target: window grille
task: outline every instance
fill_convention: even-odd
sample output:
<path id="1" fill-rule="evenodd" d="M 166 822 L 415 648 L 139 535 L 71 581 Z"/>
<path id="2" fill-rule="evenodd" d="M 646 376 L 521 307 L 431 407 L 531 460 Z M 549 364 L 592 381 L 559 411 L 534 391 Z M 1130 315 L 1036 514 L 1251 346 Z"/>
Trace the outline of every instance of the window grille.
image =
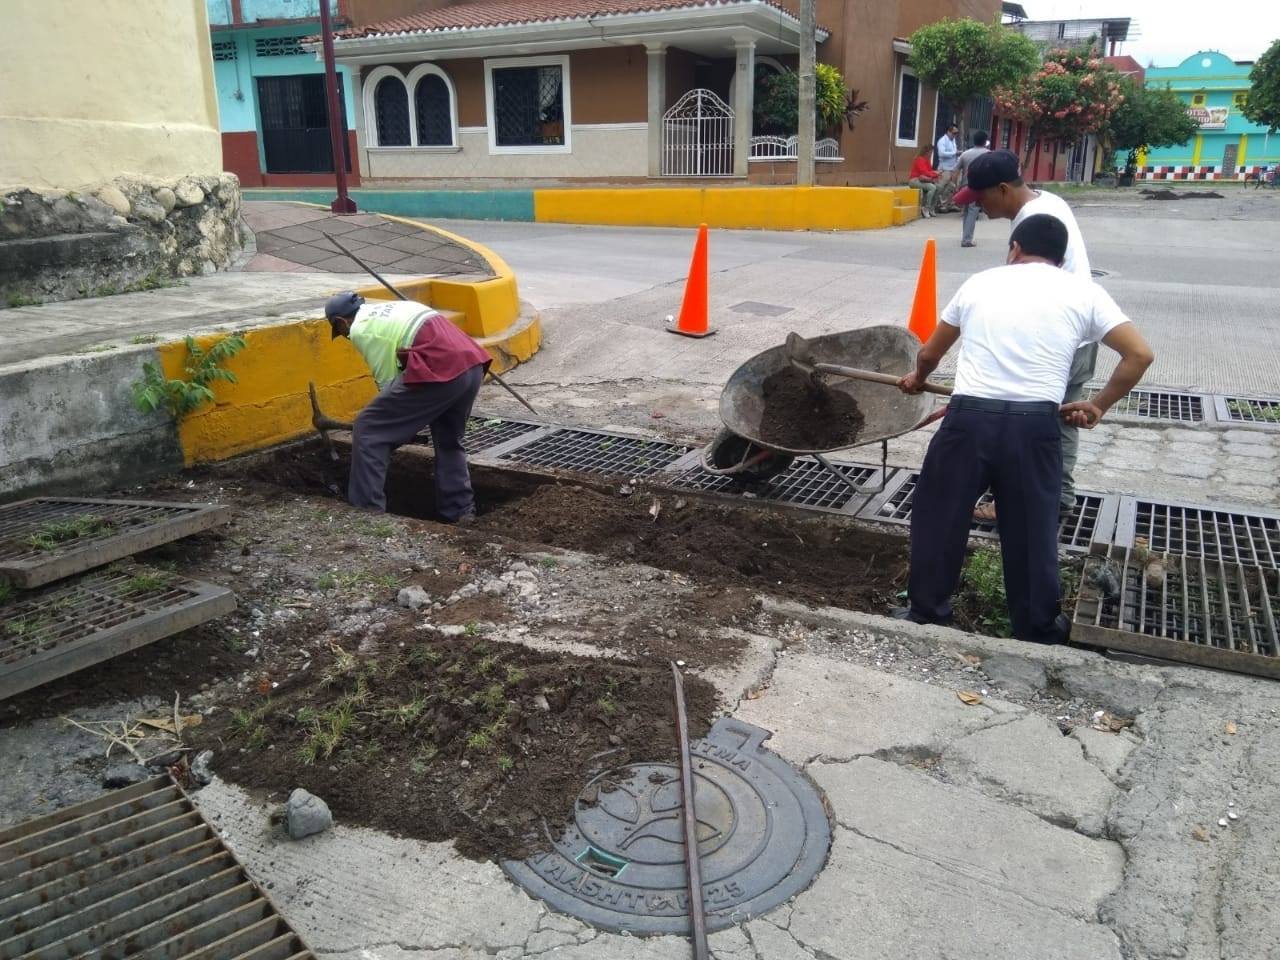
<path id="1" fill-rule="evenodd" d="M 897 140 L 902 141 L 915 142 L 917 137 L 919 98 L 919 79 L 914 75 L 903 72 L 901 78 L 901 84 Z"/>
<path id="2" fill-rule="evenodd" d="M 426 75 L 417 82 L 415 93 L 415 106 L 418 140 L 419 146 L 453 146 L 453 138 L 449 92 L 445 82 L 440 76 Z"/>
<path id="3" fill-rule="evenodd" d="M 375 90 L 375 116 L 378 146 L 411 146 L 408 98 L 405 84 L 400 78 L 388 76 L 380 80 Z"/>
<path id="4" fill-rule="evenodd" d="M 237 58 L 236 46 L 234 40 L 219 40 L 212 43 L 213 59 L 216 62 L 229 61 L 235 61 Z"/>
<path id="5" fill-rule="evenodd" d="M 560 65 L 494 68 L 492 74 L 495 144 L 499 146 L 556 146 L 565 144 L 565 121 L 563 109 L 563 75 Z"/>
<path id="6" fill-rule="evenodd" d="M 255 54 L 259 57 L 273 57 L 301 55 L 305 52 L 302 48 L 299 37 L 261 37 L 255 39 Z"/>

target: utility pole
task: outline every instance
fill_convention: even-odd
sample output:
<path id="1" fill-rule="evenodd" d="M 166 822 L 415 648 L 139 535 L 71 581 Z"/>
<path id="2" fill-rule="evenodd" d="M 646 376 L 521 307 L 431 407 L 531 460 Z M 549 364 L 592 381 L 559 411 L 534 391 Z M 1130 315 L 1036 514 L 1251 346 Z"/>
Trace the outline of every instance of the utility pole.
<path id="1" fill-rule="evenodd" d="M 332 154 L 335 173 L 337 195 L 331 204 L 331 211 L 336 214 L 353 214 L 357 212 L 356 203 L 348 196 L 346 173 L 345 151 L 347 132 L 339 102 L 331 17 L 329 7 L 331 0 L 319 0 L 325 71 L 325 85 Z"/>
<path id="2" fill-rule="evenodd" d="M 801 0 L 800 50 L 798 84 L 798 120 L 797 169 L 796 181 L 798 185 L 812 186 L 815 181 L 814 157 L 816 132 L 815 102 L 816 98 L 816 0 Z"/>

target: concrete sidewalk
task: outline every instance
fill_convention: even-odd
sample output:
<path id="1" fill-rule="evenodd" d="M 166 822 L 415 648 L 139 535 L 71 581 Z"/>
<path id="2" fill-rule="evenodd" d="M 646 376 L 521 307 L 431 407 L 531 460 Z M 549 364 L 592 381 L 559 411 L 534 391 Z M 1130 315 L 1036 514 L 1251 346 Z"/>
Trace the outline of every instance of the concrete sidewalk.
<path id="1" fill-rule="evenodd" d="M 254 236 L 235 270 L 182 280 L 162 289 L 66 301 L 6 310 L 4 317 L 10 334 L 0 346 L 0 367 L 53 355 L 100 352 L 131 343 L 138 344 L 237 327 L 274 324 L 284 319 L 320 316 L 326 297 L 339 290 L 368 287 L 377 283 L 346 256 L 327 243 L 324 232 L 335 233 L 358 256 L 396 284 L 428 276 L 486 279 L 494 273 L 476 252 L 437 233 L 369 214 L 339 218 L 320 208 L 291 203 L 248 202 L 244 206 L 243 221 Z"/>

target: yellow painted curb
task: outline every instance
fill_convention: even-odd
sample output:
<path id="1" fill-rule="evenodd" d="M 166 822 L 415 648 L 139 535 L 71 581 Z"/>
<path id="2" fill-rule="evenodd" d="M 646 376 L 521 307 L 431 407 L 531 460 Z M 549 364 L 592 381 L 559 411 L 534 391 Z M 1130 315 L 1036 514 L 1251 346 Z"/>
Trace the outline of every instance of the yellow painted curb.
<path id="1" fill-rule="evenodd" d="M 895 224 L 894 207 L 901 204 L 902 188 L 844 187 L 767 187 L 597 189 L 543 189 L 534 191 L 535 221 L 585 224 L 695 227 L 702 223 L 719 228 L 787 230 L 856 230 L 888 227 Z"/>
<path id="2" fill-rule="evenodd" d="M 378 392 L 363 358 L 346 339 L 331 340 L 329 324 L 321 318 L 254 328 L 241 332 L 247 347 L 226 364 L 226 368 L 237 376 L 237 383 L 219 382 L 214 387 L 215 401 L 183 419 L 177 428 L 185 464 L 215 461 L 302 437 L 312 432 L 307 382 L 315 382 L 323 410 L 337 419 L 352 419 Z M 497 276 L 473 283 L 439 278 L 423 278 L 398 285 L 405 295 L 441 309 L 453 310 L 463 315 L 462 328 L 488 350 L 494 361 L 493 370 L 501 373 L 534 355 L 541 342 L 540 317 L 533 311 L 521 316 L 515 277 L 509 266 L 491 250 L 446 231 L 394 217 L 386 217 L 435 232 L 474 251 L 488 261 Z M 187 380 L 185 341 L 161 343 L 156 349 L 166 377 Z M 358 291 L 369 299 L 389 299 L 392 295 L 379 285 Z M 228 334 L 215 334 L 196 338 L 205 349 Z"/>

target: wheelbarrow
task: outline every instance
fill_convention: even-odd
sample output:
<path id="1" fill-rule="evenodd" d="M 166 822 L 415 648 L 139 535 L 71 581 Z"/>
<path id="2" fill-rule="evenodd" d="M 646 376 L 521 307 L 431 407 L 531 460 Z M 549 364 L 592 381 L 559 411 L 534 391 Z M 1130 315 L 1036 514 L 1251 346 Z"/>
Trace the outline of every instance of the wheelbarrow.
<path id="1" fill-rule="evenodd" d="M 913 369 L 920 341 L 904 327 L 881 325 L 802 340 L 794 335 L 785 343 L 755 355 L 740 366 L 727 381 L 720 398 L 719 413 L 725 426 L 703 451 L 703 469 L 715 474 L 734 477 L 746 483 L 760 483 L 788 469 L 797 456 L 808 455 L 857 493 L 879 492 L 856 487 L 824 454 L 879 442 L 881 446 L 881 490 L 887 474 L 888 440 L 920 428 L 941 417 L 946 408 L 935 409 L 934 400 L 928 394 L 907 395 L 893 386 L 898 378 Z M 793 363 L 799 358 L 801 369 L 812 369 L 827 389 L 846 393 L 856 400 L 865 420 L 853 443 L 825 449 L 811 449 L 796 443 L 779 443 L 775 435 L 768 444 L 759 439 L 765 404 L 763 382 Z M 946 394 L 951 391 L 931 384 L 930 393 Z"/>

